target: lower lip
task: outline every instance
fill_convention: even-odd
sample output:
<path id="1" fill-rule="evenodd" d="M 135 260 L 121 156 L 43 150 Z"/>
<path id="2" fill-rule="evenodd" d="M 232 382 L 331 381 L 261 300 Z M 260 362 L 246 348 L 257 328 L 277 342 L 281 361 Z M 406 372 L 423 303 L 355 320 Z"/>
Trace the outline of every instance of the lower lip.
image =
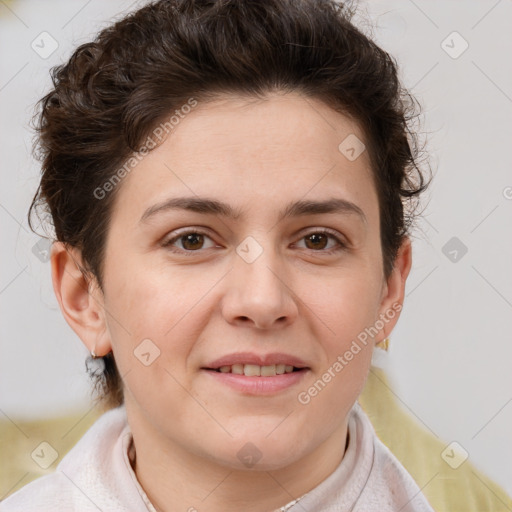
<path id="1" fill-rule="evenodd" d="M 229 373 L 224 373 L 211 370 L 202 370 L 217 381 L 234 389 L 241 392 L 253 395 L 269 395 L 286 389 L 298 384 L 309 370 L 305 369 L 302 370 L 269 377 L 253 376 L 247 376 Z"/>

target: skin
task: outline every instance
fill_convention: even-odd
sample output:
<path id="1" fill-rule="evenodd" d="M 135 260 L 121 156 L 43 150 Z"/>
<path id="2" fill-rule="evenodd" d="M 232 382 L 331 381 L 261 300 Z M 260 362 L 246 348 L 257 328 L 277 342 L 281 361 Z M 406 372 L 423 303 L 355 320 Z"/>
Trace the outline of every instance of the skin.
<path id="1" fill-rule="evenodd" d="M 137 454 L 135 473 L 157 510 L 270 511 L 313 489 L 333 472 L 342 460 L 347 436 L 347 417 L 366 381 L 374 345 L 388 336 L 399 318 L 398 312 L 306 406 L 298 401 L 298 394 L 308 389 L 350 346 L 357 336 L 395 305 L 403 303 L 405 283 L 411 267 L 411 246 L 409 238 L 402 244 L 389 280 L 384 279 L 380 241 L 378 200 L 366 151 L 350 162 L 337 148 L 350 133 L 365 141 L 359 125 L 320 102 L 294 93 L 268 95 L 263 101 L 230 95 L 193 108 L 160 146 L 152 151 L 124 178 L 114 206 L 106 246 L 104 293 L 93 280 L 86 281 L 78 268 L 81 253 L 55 242 L 51 257 L 54 289 L 64 316 L 88 349 L 101 356 L 113 351 L 124 382 L 126 407 Z M 310 368 L 300 384 L 266 397 L 243 394 L 215 381 L 200 368 L 220 356 L 245 351 L 259 353 L 282 352 L 302 358 Z M 139 222 L 146 209 L 169 198 L 194 195 L 214 198 L 244 211 L 239 220 L 181 210 L 169 210 Z M 364 212 L 366 222 L 354 214 L 338 213 L 306 215 L 277 221 L 278 213 L 290 202 L 303 199 L 322 200 L 335 197 L 353 202 Z M 134 357 L 134 349 L 148 337 L 161 353 L 148 367 Z M 251 235 L 264 251 L 250 264 L 235 252 L 240 243 Z M 188 244 L 183 237 L 174 241 L 175 252 L 162 244 L 183 228 L 201 229 L 207 236 Z M 263 454 L 258 463 L 248 469 L 236 455 L 248 441 Z M 308 236 L 325 227 L 334 230 L 347 247 L 331 254 L 325 252 L 339 246 L 334 238 L 312 240 Z"/>

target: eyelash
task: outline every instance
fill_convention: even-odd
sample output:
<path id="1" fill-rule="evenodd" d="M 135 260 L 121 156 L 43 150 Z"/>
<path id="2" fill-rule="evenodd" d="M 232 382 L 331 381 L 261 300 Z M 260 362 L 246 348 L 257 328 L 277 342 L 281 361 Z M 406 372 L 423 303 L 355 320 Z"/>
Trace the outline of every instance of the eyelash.
<path id="1" fill-rule="evenodd" d="M 335 247 L 328 250 L 319 250 L 309 249 L 309 251 L 316 253 L 322 253 L 326 255 L 330 255 L 347 249 L 347 245 L 341 241 L 337 235 L 332 231 L 326 228 L 321 228 L 305 234 L 299 239 L 301 240 L 313 234 L 320 234 L 327 235 L 332 238 L 337 242 L 338 246 Z M 182 232 L 173 237 L 162 244 L 164 247 L 176 253 L 188 256 L 192 256 L 196 253 L 202 252 L 201 249 L 194 251 L 174 248 L 172 244 L 187 235 L 192 234 L 203 235 L 211 239 L 211 237 L 205 232 L 198 229 L 196 230 L 191 230 Z"/>

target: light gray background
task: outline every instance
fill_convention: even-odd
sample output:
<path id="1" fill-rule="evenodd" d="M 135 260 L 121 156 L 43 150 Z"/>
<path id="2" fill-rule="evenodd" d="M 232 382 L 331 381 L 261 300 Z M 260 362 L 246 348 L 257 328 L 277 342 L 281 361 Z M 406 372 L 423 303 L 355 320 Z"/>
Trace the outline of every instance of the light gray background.
<path id="1" fill-rule="evenodd" d="M 422 423 L 447 444 L 455 440 L 469 452 L 469 459 L 512 494 L 512 345 L 511 341 L 512 309 L 512 165 L 512 70 L 510 63 L 512 4 L 508 0 L 474 1 L 373 1 L 360 4 L 376 25 L 375 38 L 400 63 L 404 82 L 424 106 L 423 126 L 436 176 L 426 199 L 428 204 L 414 237 L 414 265 L 408 281 L 403 314 L 391 337 L 391 350 L 375 361 L 387 370 L 398 398 Z M 1 237 L 0 306 L 1 310 L 0 413 L 9 418 L 31 418 L 86 410 L 90 407 L 88 379 L 83 369 L 87 350 L 62 317 L 51 284 L 49 263 L 40 261 L 31 251 L 38 238 L 27 229 L 26 212 L 37 186 L 39 169 L 30 156 L 32 137 L 28 124 L 34 104 L 49 88 L 49 68 L 69 58 L 72 49 L 126 11 L 144 3 L 127 0 L 51 1 L 19 0 L 0 4 L 0 138 L 1 164 L 0 215 Z M 44 60 L 31 47 L 31 42 L 45 30 L 59 43 L 56 51 Z M 442 251 L 453 236 L 467 247 L 468 252 L 453 263 Z M 457 59 L 445 52 L 459 53 L 464 43 L 454 30 L 470 45 Z"/>

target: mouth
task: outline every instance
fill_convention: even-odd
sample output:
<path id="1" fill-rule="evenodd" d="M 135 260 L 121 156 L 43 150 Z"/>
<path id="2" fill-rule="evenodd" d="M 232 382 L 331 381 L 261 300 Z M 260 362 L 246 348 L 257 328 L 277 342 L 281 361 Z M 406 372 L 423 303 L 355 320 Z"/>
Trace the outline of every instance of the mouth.
<path id="1" fill-rule="evenodd" d="M 292 354 L 280 353 L 274 353 L 260 354 L 252 352 L 238 352 L 225 355 L 204 365 L 200 368 L 210 381 L 207 386 L 221 386 L 230 388 L 238 394 L 246 396 L 275 396 L 302 384 L 312 370 L 305 361 Z"/>
<path id="2" fill-rule="evenodd" d="M 277 364 L 261 366 L 254 364 L 246 364 L 239 363 L 231 365 L 225 365 L 215 368 L 202 368 L 202 369 L 220 373 L 240 375 L 243 375 L 247 377 L 274 377 L 280 375 L 304 371 L 308 369 L 307 367 L 299 367 L 283 364 Z"/>

